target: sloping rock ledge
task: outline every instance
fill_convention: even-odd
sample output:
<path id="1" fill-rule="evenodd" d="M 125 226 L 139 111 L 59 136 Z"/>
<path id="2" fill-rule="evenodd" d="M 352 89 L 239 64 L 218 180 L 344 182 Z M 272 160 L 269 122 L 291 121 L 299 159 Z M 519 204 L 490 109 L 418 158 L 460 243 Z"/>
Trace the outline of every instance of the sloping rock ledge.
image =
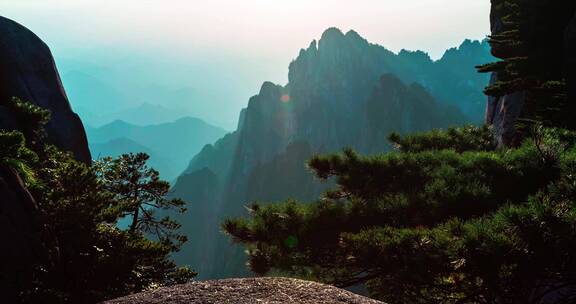
<path id="1" fill-rule="evenodd" d="M 101 304 L 154 304 L 158 303 L 177 304 L 271 304 L 287 303 L 294 304 L 318 304 L 322 303 L 337 304 L 377 304 L 382 302 L 363 297 L 344 290 L 323 284 L 295 279 L 283 278 L 245 278 L 241 279 L 229 279 L 197 282 L 158 289 L 108 301 Z"/>

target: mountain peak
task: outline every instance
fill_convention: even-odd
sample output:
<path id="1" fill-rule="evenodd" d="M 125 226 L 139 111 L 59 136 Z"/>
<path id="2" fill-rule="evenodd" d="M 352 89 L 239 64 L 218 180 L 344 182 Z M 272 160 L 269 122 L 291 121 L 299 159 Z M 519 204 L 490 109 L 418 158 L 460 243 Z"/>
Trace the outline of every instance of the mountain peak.
<path id="1" fill-rule="evenodd" d="M 339 29 L 335 27 L 331 27 L 324 31 L 318 43 L 318 49 L 336 49 L 354 47 L 362 47 L 369 44 L 369 42 L 354 30 L 350 30 L 345 34 Z"/>
<path id="2" fill-rule="evenodd" d="M 190 116 L 186 116 L 179 118 L 171 123 L 178 124 L 183 124 L 187 125 L 190 124 L 194 124 L 211 125 L 199 118 Z"/>
<path id="3" fill-rule="evenodd" d="M 454 57 L 460 56 L 460 57 L 464 54 L 471 58 L 480 58 L 485 57 L 482 59 L 486 62 L 491 60 L 489 53 L 490 47 L 487 40 L 477 40 L 465 39 L 458 47 L 454 47 L 446 50 L 440 60 L 449 60 Z M 486 54 L 485 56 L 479 57 L 479 54 Z"/>
<path id="4" fill-rule="evenodd" d="M 310 44 L 307 50 L 315 50 L 313 51 L 317 50 L 317 41 L 314 39 Z"/>
<path id="5" fill-rule="evenodd" d="M 432 60 L 428 53 L 420 50 L 412 51 L 404 49 L 402 49 L 398 54 L 399 57 L 411 58 L 411 59 L 420 64 L 425 63 L 432 63 Z"/>
<path id="6" fill-rule="evenodd" d="M 355 31 L 353 30 L 349 30 L 345 35 L 347 38 L 357 40 L 365 40 L 362 36 Z"/>
<path id="7" fill-rule="evenodd" d="M 120 119 L 117 119 L 107 124 L 94 128 L 87 128 L 88 137 L 92 140 L 90 137 L 91 133 L 97 130 L 106 130 L 109 132 L 115 132 L 118 130 L 124 130 L 136 128 L 137 126 Z"/>
<path id="8" fill-rule="evenodd" d="M 275 84 L 269 81 L 266 81 L 262 84 L 259 95 L 270 96 L 274 95 L 274 93 L 278 91 L 278 86 Z"/>
<path id="9" fill-rule="evenodd" d="M 328 40 L 328 41 L 339 40 L 343 39 L 345 36 L 341 30 L 335 27 L 331 27 L 324 31 L 324 32 L 321 37 L 320 42 Z"/>

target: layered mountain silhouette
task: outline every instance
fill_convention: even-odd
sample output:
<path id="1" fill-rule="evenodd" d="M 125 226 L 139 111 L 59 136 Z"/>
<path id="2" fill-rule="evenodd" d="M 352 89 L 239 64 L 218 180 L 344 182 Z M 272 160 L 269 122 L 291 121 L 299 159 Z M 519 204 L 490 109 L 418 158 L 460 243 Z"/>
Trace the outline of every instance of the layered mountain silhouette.
<path id="1" fill-rule="evenodd" d="M 186 117 L 190 117 L 191 113 L 183 109 L 168 107 L 167 106 L 149 103 L 144 103 L 135 107 L 127 108 L 111 114 L 100 117 L 95 117 L 94 122 L 103 122 L 107 121 L 109 123 L 115 120 L 121 120 L 133 124 L 143 126 L 147 125 L 169 123 Z"/>
<path id="2" fill-rule="evenodd" d="M 171 180 L 177 177 L 186 167 L 190 155 L 197 153 L 208 143 L 213 143 L 227 132 L 218 127 L 209 124 L 197 118 L 185 117 L 172 122 L 141 126 L 118 120 L 97 128 L 86 128 L 92 154 L 95 158 L 107 156 L 117 156 L 124 153 L 135 152 L 146 152 L 151 156 L 150 165 L 161 173 L 162 179 Z"/>
<path id="3" fill-rule="evenodd" d="M 130 153 L 137 153 L 142 152 L 148 154 L 150 157 L 148 164 L 151 167 L 159 171 L 162 178 L 169 180 L 171 180 L 178 176 L 181 172 L 180 168 L 171 160 L 163 157 L 161 154 L 133 140 L 122 137 L 120 138 L 115 138 L 103 143 L 95 143 L 89 144 L 90 150 L 95 159 L 109 156 L 112 157 L 117 157 L 123 154 Z"/>
<path id="4" fill-rule="evenodd" d="M 318 182 L 306 168 L 305 162 L 312 154 L 338 151 L 349 146 L 363 153 L 374 153 L 390 150 L 386 137 L 392 132 L 405 133 L 481 121 L 485 99 L 481 92 L 488 79 L 486 75 L 478 75 L 472 67 L 491 59 L 486 42 L 465 41 L 459 48 L 451 49 L 439 60 L 433 62 L 426 53 L 404 51 L 396 54 L 379 45 L 371 44 L 353 30 L 345 34 L 333 27 L 324 32 L 320 40 L 312 42 L 289 66 L 289 84 L 282 86 L 267 82 L 263 84 L 259 93 L 250 99 L 247 107 L 241 112 L 237 130 L 225 136 L 212 145 L 207 145 L 191 161 L 187 169 L 178 179 L 173 189 L 173 195 L 188 201 L 188 214 L 177 217 L 190 241 L 175 257 L 180 264 L 189 264 L 200 272 L 200 278 L 219 278 L 246 274 L 243 249 L 236 247 L 218 230 L 223 218 L 245 214 L 244 206 L 253 201 L 271 201 L 295 198 L 306 201 L 318 196 L 328 185 Z"/>

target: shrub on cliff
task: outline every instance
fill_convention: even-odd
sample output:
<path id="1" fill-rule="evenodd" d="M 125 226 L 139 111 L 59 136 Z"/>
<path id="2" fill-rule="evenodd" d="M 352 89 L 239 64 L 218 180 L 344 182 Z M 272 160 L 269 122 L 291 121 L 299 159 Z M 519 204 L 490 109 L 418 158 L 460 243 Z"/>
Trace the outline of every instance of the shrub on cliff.
<path id="1" fill-rule="evenodd" d="M 366 283 L 372 296 L 390 303 L 529 303 L 532 292 L 545 282 L 566 282 L 575 279 L 574 266 L 576 228 L 574 224 L 576 205 L 576 156 L 575 133 L 555 129 L 539 129 L 520 148 L 495 150 L 493 142 L 478 143 L 478 138 L 489 138 L 489 129 L 466 129 L 437 131 L 404 137 L 392 137 L 400 151 L 381 155 L 362 157 L 349 150 L 340 154 L 315 157 L 308 162 L 318 178 L 335 180 L 338 187 L 310 205 L 291 201 L 278 204 L 250 206 L 251 219 L 230 219 L 223 226 L 233 239 L 248 246 L 250 269 L 260 274 L 276 271 L 317 279 L 342 286 Z M 441 137 L 443 141 L 432 140 Z"/>
<path id="2" fill-rule="evenodd" d="M 19 291 L 22 303 L 90 303 L 155 287 L 187 281 L 195 275 L 189 268 L 177 268 L 168 256 L 179 247 L 163 238 L 153 238 L 143 229 L 119 229 L 117 223 L 125 214 L 120 206 L 125 206 L 125 202 L 121 200 L 121 191 L 111 185 L 112 181 L 105 178 L 100 165 L 88 165 L 77 161 L 68 153 L 59 150 L 45 141 L 42 128 L 49 115 L 47 111 L 28 103 L 15 99 L 5 104 L 16 111 L 18 125 L 26 126 L 20 131 L 0 132 L 0 164 L 15 168 L 24 179 L 44 218 L 41 224 L 46 232 L 45 246 L 49 252 L 49 261 L 35 266 L 34 281 Z M 119 176 L 114 183 L 143 182 L 149 177 L 143 174 L 147 158 L 143 156 L 137 166 L 120 166 L 114 167 Z M 141 204 L 164 200 L 166 191 L 154 191 L 155 197 L 142 197 L 137 201 Z M 169 184 L 160 180 L 156 173 L 153 177 L 153 183 L 160 190 L 168 190 Z M 173 226 L 178 223 L 169 222 Z"/>

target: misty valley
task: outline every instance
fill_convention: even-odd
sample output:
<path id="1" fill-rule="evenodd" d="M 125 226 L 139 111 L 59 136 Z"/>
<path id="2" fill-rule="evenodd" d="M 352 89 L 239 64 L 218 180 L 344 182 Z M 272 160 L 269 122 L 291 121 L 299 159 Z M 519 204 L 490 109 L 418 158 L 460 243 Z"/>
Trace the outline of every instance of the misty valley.
<path id="1" fill-rule="evenodd" d="M 390 18 L 399 4 L 370 2 L 357 11 L 337 3 L 331 9 L 292 3 L 298 11 L 327 12 L 317 18 L 336 24 L 349 17 L 370 33 L 327 26 L 315 33 L 291 29 L 267 43 L 244 46 L 238 42 L 257 34 L 266 17 L 239 19 L 245 28 L 235 23 L 234 3 L 217 14 L 209 4 L 192 6 L 239 30 L 227 33 L 225 51 L 183 51 L 183 58 L 136 44 L 124 54 L 122 39 L 111 42 L 115 47 L 63 49 L 57 44 L 66 36 L 50 35 L 33 16 L 43 7 L 9 1 L 6 5 L 18 19 L 0 10 L 0 229 L 4 236 L 0 257 L 0 303 L 248 303 L 344 303 L 553 304 L 576 303 L 576 32 L 576 2 L 547 0 L 493 0 L 484 2 L 485 37 L 469 37 L 433 56 L 426 50 L 406 50 L 364 38 L 376 36 L 358 11 L 378 25 L 368 8 L 390 6 Z M 179 0 L 163 5 L 151 0 L 133 12 L 142 15 L 146 6 L 158 20 L 181 23 L 177 36 L 192 30 L 168 8 L 190 10 Z M 296 45 L 300 46 L 273 57 L 233 51 L 274 48 L 274 43 Z M 72 4 L 62 0 L 52 0 L 54 9 L 85 14 L 90 2 Z M 434 25 L 428 28 L 436 43 L 451 32 L 471 33 L 457 26 L 459 19 L 441 33 Z M 218 27 L 210 35 L 192 42 L 196 48 L 220 44 Z M 173 39 L 143 26 L 129 37 Z M 409 27 L 389 29 L 391 39 L 414 34 Z M 478 10 L 480 2 L 462 1 L 463 10 Z M 93 35 L 81 34 L 86 41 L 99 39 L 96 26 Z M 134 16 L 126 19 L 126 26 L 140 26 Z M 241 12 L 245 13 L 259 6 L 246 3 Z M 428 3 L 410 4 L 421 13 Z M 270 4 L 266 9 L 276 12 L 280 4 Z M 105 10 L 113 24 L 115 12 Z M 427 30 L 425 17 L 418 32 Z M 276 20 L 294 25 L 296 20 Z M 27 19 L 42 35 L 26 24 Z M 99 9 L 109 4 L 92 4 Z"/>

